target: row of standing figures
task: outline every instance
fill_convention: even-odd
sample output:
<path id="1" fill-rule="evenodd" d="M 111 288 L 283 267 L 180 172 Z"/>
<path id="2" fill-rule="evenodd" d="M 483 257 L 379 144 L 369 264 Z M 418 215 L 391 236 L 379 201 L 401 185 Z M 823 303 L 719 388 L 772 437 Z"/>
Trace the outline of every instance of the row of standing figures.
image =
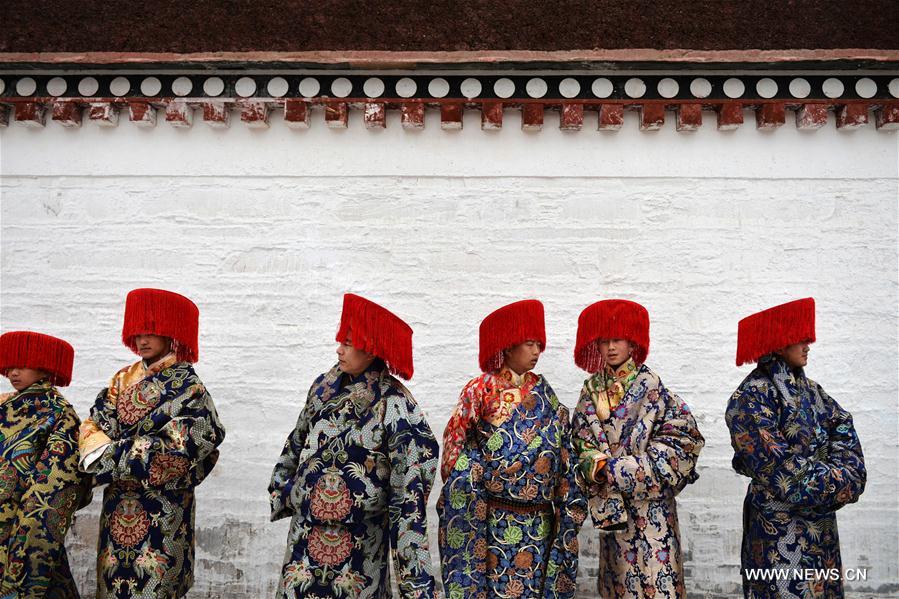
<path id="1" fill-rule="evenodd" d="M 314 380 L 303 408 L 275 466 L 269 487 L 272 520 L 291 517 L 277 596 L 314 598 L 388 598 L 392 577 L 405 598 L 446 596 L 452 599 L 571 598 L 576 593 L 579 531 L 588 516 L 600 534 L 598 593 L 603 597 L 686 597 L 676 495 L 697 478 L 696 463 L 705 442 L 687 405 L 648 367 L 649 315 L 643 306 L 627 300 L 603 300 L 586 307 L 579 319 L 574 361 L 588 373 L 573 414 L 560 402 L 547 380 L 533 371 L 546 344 L 543 304 L 536 300 L 517 301 L 488 315 L 480 325 L 479 376 L 467 383 L 443 435 L 443 455 L 422 411 L 400 379 L 412 377 L 412 329 L 392 312 L 362 297 L 346 293 L 337 338 L 338 364 Z M 122 340 L 142 359 L 116 372 L 82 423 L 57 388 L 70 383 L 75 350 L 62 339 L 25 330 L 0 335 L 0 368 L 16 391 L 0 397 L 0 598 L 78 597 L 63 542 L 75 511 L 90 502 L 92 486 L 104 486 L 97 556 L 97 597 L 181 597 L 193 586 L 195 489 L 215 467 L 225 433 L 211 397 L 192 366 L 198 359 L 199 308 L 186 297 L 160 289 L 136 289 L 127 295 Z M 814 339 L 815 301 L 808 297 L 752 314 L 738 324 L 737 363 L 757 363 L 729 400 L 727 411 L 736 471 L 750 479 L 744 505 L 741 561 L 745 597 L 809 598 L 842 596 L 842 577 L 807 573 L 841 571 L 835 511 L 859 498 L 867 481 L 862 452 L 850 415 L 804 374 L 809 345 Z M 439 468 L 442 482 L 438 497 L 440 574 L 434 573 L 427 535 L 426 504 Z"/>

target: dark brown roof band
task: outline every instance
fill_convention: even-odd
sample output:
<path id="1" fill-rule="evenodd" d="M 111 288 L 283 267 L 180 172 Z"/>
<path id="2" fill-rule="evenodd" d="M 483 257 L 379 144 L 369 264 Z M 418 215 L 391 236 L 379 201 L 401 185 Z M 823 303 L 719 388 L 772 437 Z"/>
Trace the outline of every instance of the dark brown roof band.
<path id="1" fill-rule="evenodd" d="M 465 53 L 653 49 L 661 51 L 828 50 L 863 47 L 868 49 L 895 50 L 899 41 L 899 5 L 893 0 L 790 0 L 720 0 L 712 3 L 689 0 L 561 0 L 553 2 L 526 0 L 453 0 L 377 2 L 362 0 L 259 0 L 248 2 L 223 2 L 219 0 L 195 0 L 191 2 L 139 2 L 117 7 L 104 0 L 62 1 L 7 0 L 4 4 L 4 23 L 0 31 L 0 53 L 114 53 L 118 55 L 240 53 L 271 52 L 284 53 L 339 52 L 442 52 Z"/>

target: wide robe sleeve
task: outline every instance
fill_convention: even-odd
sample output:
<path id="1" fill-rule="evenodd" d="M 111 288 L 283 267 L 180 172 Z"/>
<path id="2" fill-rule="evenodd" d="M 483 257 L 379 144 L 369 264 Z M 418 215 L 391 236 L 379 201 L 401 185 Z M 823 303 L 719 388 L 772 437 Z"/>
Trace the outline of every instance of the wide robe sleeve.
<path id="1" fill-rule="evenodd" d="M 391 466 L 389 497 L 389 533 L 395 571 L 400 595 L 405 599 L 435 598 L 436 586 L 433 574 L 427 532 L 426 510 L 428 497 L 434 481 L 438 464 L 439 446 L 420 409 L 411 398 L 398 394 L 388 398 L 385 419 L 388 447 L 388 458 Z"/>
<path id="2" fill-rule="evenodd" d="M 18 580 L 9 578 L 14 568 L 7 569 L 2 584 L 2 590 L 20 598 L 44 598 L 50 584 L 53 569 L 57 567 L 64 549 L 64 539 L 74 513 L 83 503 L 89 490 L 86 481 L 78 471 L 78 449 L 77 434 L 79 422 L 74 410 L 68 406 L 46 422 L 51 429 L 44 449 L 34 467 L 35 477 L 30 487 L 23 493 L 9 539 L 8 554 L 12 559 L 22 558 L 25 562 L 20 570 L 24 576 Z M 18 589 L 18 596 L 11 590 Z"/>
<path id="3" fill-rule="evenodd" d="M 108 387 L 101 390 L 98 394 L 93 405 L 90 410 L 90 415 L 89 420 L 93 421 L 107 436 L 114 439 L 120 436 L 120 428 L 114 403 L 110 397 L 110 388 Z"/>
<path id="4" fill-rule="evenodd" d="M 324 376 L 320 375 L 310 388 L 304 407 L 301 411 L 296 424 L 286 440 L 281 453 L 274 467 L 268 489 L 271 511 L 270 520 L 275 521 L 293 515 L 294 511 L 291 495 L 294 485 L 301 452 L 305 445 L 310 428 L 310 421 L 313 416 L 314 391 Z"/>
<path id="5" fill-rule="evenodd" d="M 850 429 L 851 417 L 841 409 L 837 412 L 839 421 L 831 420 L 830 441 L 802 453 L 794 452 L 779 427 L 779 397 L 773 385 L 744 384 L 731 397 L 726 414 L 726 419 L 734 452 L 733 464 L 736 470 L 771 492 L 774 497 L 800 510 L 826 508 L 839 504 L 838 495 L 845 494 L 844 478 L 848 472 L 830 463 L 828 445 L 835 445 L 839 452 L 846 446 L 852 452 L 857 448 L 860 456 L 860 447 L 852 429 L 851 437 L 846 436 Z"/>
<path id="6" fill-rule="evenodd" d="M 677 395 L 671 393 L 660 383 L 658 389 L 649 389 L 648 394 L 658 393 L 656 401 L 663 402 L 664 409 L 659 411 L 661 418 L 654 423 L 649 441 L 643 454 L 627 455 L 610 459 L 606 465 L 605 471 L 608 483 L 626 498 L 641 499 L 651 499 L 678 494 L 685 486 L 697 478 L 695 470 L 700 451 L 704 445 L 704 440 L 688 407 Z"/>
<path id="7" fill-rule="evenodd" d="M 595 483 L 606 482 L 602 469 L 611 454 L 606 436 L 595 415 L 595 410 L 588 385 L 585 383 L 582 388 L 572 423 L 572 436 L 574 448 L 577 453 L 578 464 L 585 479 L 589 483 Z M 595 426 L 591 426 L 590 420 L 594 422 Z"/>
<path id="8" fill-rule="evenodd" d="M 117 481 L 133 481 L 151 489 L 190 488 L 199 484 L 211 470 L 217 460 L 218 454 L 217 446 L 223 441 L 225 432 L 218 418 L 213 402 L 204 385 L 195 379 L 191 384 L 169 391 L 170 396 L 139 424 L 139 434 L 122 438 L 115 438 L 110 434 L 112 440 L 92 469 L 97 484 L 102 485 Z M 104 393 L 100 393 L 91 418 L 96 414 L 108 426 L 112 422 Z"/>
<path id="9" fill-rule="evenodd" d="M 556 518 L 554 536 L 547 565 L 544 592 L 545 598 L 564 599 L 574 598 L 577 577 L 579 545 L 577 535 L 586 517 L 587 509 L 587 500 L 582 489 L 583 482 L 578 471 L 576 455 L 573 450 L 569 411 L 560 404 L 557 413 L 559 421 L 559 471 L 553 501 Z M 552 390 L 548 388 L 547 393 L 553 394 Z"/>
<path id="10" fill-rule="evenodd" d="M 444 433 L 444 453 L 448 444 L 457 444 L 456 460 L 447 460 L 445 454 L 442 469 L 444 483 L 437 504 L 439 519 L 439 542 L 444 590 L 449 599 L 464 599 L 486 593 L 486 561 L 488 544 L 486 536 L 488 507 L 482 478 L 483 472 L 483 456 L 474 436 L 476 428 L 467 424 L 458 428 L 455 424 L 462 418 L 474 418 L 478 411 L 471 406 L 480 405 L 479 386 L 473 381 L 463 389 L 459 402 Z M 465 431 L 464 437 L 460 435 L 460 429 Z"/>
<path id="11" fill-rule="evenodd" d="M 829 507 L 834 511 L 847 504 L 856 502 L 864 491 L 867 476 L 861 444 L 854 428 L 852 416 L 845 410 L 816 383 L 819 394 L 829 409 L 828 424 L 828 457 L 836 487 L 834 495 L 835 500 Z"/>

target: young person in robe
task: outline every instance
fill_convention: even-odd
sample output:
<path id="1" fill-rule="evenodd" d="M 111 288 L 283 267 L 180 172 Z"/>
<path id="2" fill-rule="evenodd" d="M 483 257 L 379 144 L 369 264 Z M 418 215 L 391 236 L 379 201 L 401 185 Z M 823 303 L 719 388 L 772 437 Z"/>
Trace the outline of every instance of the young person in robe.
<path id="1" fill-rule="evenodd" d="M 727 406 L 726 419 L 734 452 L 733 469 L 750 479 L 743 511 L 743 535 L 741 557 L 744 595 L 748 598 L 810 599 L 814 597 L 843 597 L 842 570 L 835 511 L 858 500 L 866 484 L 866 472 L 862 450 L 851 415 L 805 374 L 810 344 L 815 341 L 815 303 L 811 297 L 775 306 L 739 321 L 736 364 L 758 363 L 733 394 Z M 747 576 L 750 570 L 787 570 L 789 575 L 764 580 Z M 794 574 L 808 569 L 837 571 L 837 576 L 808 577 Z"/>
<path id="2" fill-rule="evenodd" d="M 10 380 L 15 392 L 0 394 L 0 596 L 4 599 L 39 599 L 44 598 L 77 599 L 79 595 L 69 567 L 64 540 L 75 511 L 90 501 L 89 481 L 77 471 L 79 417 L 56 387 L 70 384 L 74 355 L 72 346 L 61 339 L 30 331 L 14 331 L 0 335 L 0 372 Z"/>
<path id="3" fill-rule="evenodd" d="M 590 512 L 596 526 L 606 533 L 600 535 L 599 592 L 603 598 L 685 598 L 683 560 L 675 497 L 686 485 L 696 480 L 696 461 L 705 442 L 687 405 L 665 387 L 659 377 L 644 364 L 649 350 L 649 314 L 643 306 L 627 300 L 604 300 L 588 306 L 579 317 L 574 362 L 592 375 L 584 383 L 573 420 L 574 442 L 590 496 Z"/>
<path id="4" fill-rule="evenodd" d="M 286 555 L 276 596 L 307 599 L 348 598 L 386 599 L 392 595 L 387 551 L 391 552 L 398 589 L 403 599 L 433 599 L 437 593 L 428 545 L 426 505 L 436 472 L 439 447 L 424 415 L 408 389 L 396 377 L 409 380 L 413 375 L 412 328 L 388 310 L 360 296 L 346 293 L 337 338 L 337 363 L 313 382 L 294 430 L 288 437 L 273 472 L 269 489 L 272 521 L 291 516 Z"/>
<path id="5" fill-rule="evenodd" d="M 97 597 L 174 598 L 184 596 L 193 584 L 195 489 L 214 468 L 225 432 L 220 422 L 213 401 L 193 367 L 198 358 L 199 309 L 188 298 L 172 292 L 155 289 L 136 289 L 127 294 L 122 342 L 142 359 L 118 371 L 98 396 L 80 431 L 81 470 L 92 475 L 96 486 L 105 485 L 100 522 L 97 564 Z"/>
<path id="6" fill-rule="evenodd" d="M 532 371 L 546 345 L 543 304 L 536 300 L 525 300 L 502 307 L 485 318 L 480 327 L 480 367 L 483 373 L 466 384 L 445 432 L 442 471 L 444 485 L 437 505 L 440 518 L 439 539 L 444 588 L 450 599 L 518 598 L 572 598 L 575 591 L 578 561 L 578 531 L 586 515 L 586 501 L 577 478 L 576 458 L 571 447 L 569 412 L 557 398 L 546 379 Z"/>

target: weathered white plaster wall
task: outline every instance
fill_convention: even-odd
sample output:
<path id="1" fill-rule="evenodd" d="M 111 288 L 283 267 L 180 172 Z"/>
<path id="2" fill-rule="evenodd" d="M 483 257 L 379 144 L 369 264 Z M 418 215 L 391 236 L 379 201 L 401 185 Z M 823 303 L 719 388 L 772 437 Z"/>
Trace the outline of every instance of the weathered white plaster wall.
<path id="1" fill-rule="evenodd" d="M 134 358 L 119 340 L 124 295 L 135 286 L 161 286 L 189 295 L 201 308 L 201 359 L 197 368 L 214 397 L 228 432 L 218 467 L 198 491 L 196 597 L 271 596 L 284 549 L 287 522 L 269 523 L 266 487 L 273 463 L 301 407 L 310 381 L 331 365 L 342 292 L 354 291 L 382 303 L 410 322 L 415 331 L 416 375 L 410 386 L 439 436 L 463 384 L 476 373 L 477 325 L 489 311 L 516 298 L 538 297 L 547 305 L 548 348 L 538 365 L 566 404 L 573 407 L 584 375 L 571 360 L 578 311 L 597 298 L 626 297 L 647 305 L 652 318 L 650 364 L 692 406 L 708 443 L 699 462 L 701 478 L 679 497 L 690 594 L 697 597 L 737 596 L 742 497 L 747 483 L 733 472 L 723 409 L 731 392 L 750 369 L 734 367 L 736 322 L 749 312 L 811 294 L 818 300 L 818 337 L 807 372 L 852 412 L 865 450 L 870 480 L 862 500 L 839 512 L 844 567 L 868 567 L 868 582 L 851 586 L 854 596 L 895 596 L 899 589 L 899 486 L 897 475 L 897 136 L 868 127 L 848 134 L 832 127 L 802 133 L 789 124 L 770 134 L 754 130 L 751 112 L 737 132 L 716 132 L 711 114 L 701 131 L 640 133 L 633 114 L 618 133 L 598 133 L 589 114 L 583 132 L 557 131 L 549 112 L 544 132 L 524 134 L 511 111 L 501 132 L 481 132 L 477 114 L 466 115 L 464 131 L 440 131 L 438 115 L 429 113 L 424 131 L 403 131 L 392 113 L 386 131 L 366 131 L 355 112 L 346 131 L 327 130 L 317 113 L 308 132 L 288 130 L 275 115 L 271 130 L 253 132 L 237 122 L 225 131 L 205 127 L 139 129 L 124 120 L 117 128 L 66 130 L 51 122 L 43 131 L 14 126 L 0 132 L 0 286 L 1 329 L 34 328 L 69 339 L 77 348 L 74 383 L 65 393 L 83 417 L 111 373 Z M 80 515 L 69 540 L 73 569 L 90 597 L 100 492 Z M 582 534 L 581 594 L 592 597 L 596 533 L 587 526 Z"/>

